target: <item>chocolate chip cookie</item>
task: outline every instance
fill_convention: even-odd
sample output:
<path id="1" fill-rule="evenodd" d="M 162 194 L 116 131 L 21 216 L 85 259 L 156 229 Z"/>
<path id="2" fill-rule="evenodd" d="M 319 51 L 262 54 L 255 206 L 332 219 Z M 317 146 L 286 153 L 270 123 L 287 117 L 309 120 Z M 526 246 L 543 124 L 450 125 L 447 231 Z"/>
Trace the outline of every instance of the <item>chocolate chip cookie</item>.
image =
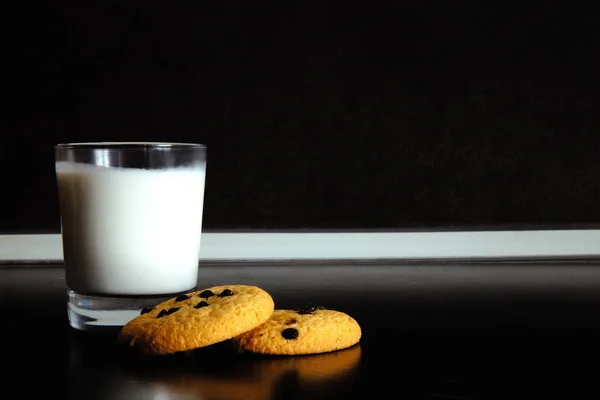
<path id="1" fill-rule="evenodd" d="M 234 338 L 234 342 L 240 351 L 246 351 L 256 353 L 278 355 L 292 355 L 325 353 L 350 347 L 359 342 L 362 334 L 361 328 L 355 319 L 340 311 L 328 310 L 321 307 L 306 307 L 301 309 L 293 310 L 278 309 L 274 311 L 269 319 L 263 324 Z"/>
<path id="2" fill-rule="evenodd" d="M 137 352 L 147 355 L 163 355 L 200 348 L 230 339 L 252 329 L 268 320 L 274 310 L 274 302 L 269 293 L 256 286 L 238 285 L 229 285 L 225 286 L 217 286 L 189 293 L 143 309 L 140 315 L 127 323 L 119 332 L 119 340 Z"/>

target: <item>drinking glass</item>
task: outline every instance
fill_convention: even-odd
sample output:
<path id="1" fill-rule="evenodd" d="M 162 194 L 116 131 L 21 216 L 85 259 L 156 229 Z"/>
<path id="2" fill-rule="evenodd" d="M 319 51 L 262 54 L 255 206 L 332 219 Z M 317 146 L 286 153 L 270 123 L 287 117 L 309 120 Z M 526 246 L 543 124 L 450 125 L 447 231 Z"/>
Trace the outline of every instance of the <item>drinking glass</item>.
<path id="1" fill-rule="evenodd" d="M 98 143 L 69 143 L 55 145 L 55 164 L 61 221 L 61 233 L 66 281 L 68 319 L 73 328 L 85 331 L 98 331 L 120 327 L 139 314 L 144 306 L 157 303 L 180 294 L 195 290 L 197 283 L 202 224 L 206 168 L 206 146 L 199 144 L 185 143 L 125 142 L 102 142 Z"/>

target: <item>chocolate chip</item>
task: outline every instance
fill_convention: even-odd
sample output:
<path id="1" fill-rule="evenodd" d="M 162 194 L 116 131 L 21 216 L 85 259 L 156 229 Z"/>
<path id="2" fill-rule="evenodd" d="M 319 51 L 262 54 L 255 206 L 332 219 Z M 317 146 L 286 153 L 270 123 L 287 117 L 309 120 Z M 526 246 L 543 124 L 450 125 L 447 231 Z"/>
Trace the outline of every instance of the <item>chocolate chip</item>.
<path id="1" fill-rule="evenodd" d="M 177 296 L 175 299 L 175 301 L 181 301 L 189 299 L 189 296 L 185 294 L 184 294 Z"/>
<path id="2" fill-rule="evenodd" d="M 326 309 L 326 307 L 322 306 L 307 306 L 293 310 L 302 315 L 305 314 L 312 314 L 316 311 L 319 310 Z"/>
<path id="3" fill-rule="evenodd" d="M 198 303 L 194 308 L 198 309 L 204 307 L 205 307 L 209 305 L 206 301 L 202 301 Z"/>
<path id="4" fill-rule="evenodd" d="M 164 309 L 160 311 L 156 318 L 161 318 L 167 315 L 169 315 L 175 312 L 181 308 L 177 307 L 173 307 L 168 310 L 164 310 Z"/>
<path id="5" fill-rule="evenodd" d="M 213 293 L 211 290 L 203 290 L 198 296 L 201 298 L 206 298 L 206 299 L 215 295 Z"/>
<path id="6" fill-rule="evenodd" d="M 148 307 L 144 307 L 141 311 L 140 314 L 144 314 L 149 312 L 153 310 L 154 310 L 155 307 L 150 306 L 146 306 Z"/>
<path id="7" fill-rule="evenodd" d="M 297 338 L 299 334 L 297 329 L 293 328 L 288 328 L 282 331 L 282 335 L 285 339 L 290 340 L 296 339 Z"/>
<path id="8" fill-rule="evenodd" d="M 234 295 L 233 291 L 232 291 L 229 289 L 225 289 L 217 296 L 221 297 L 225 297 Z"/>
<path id="9" fill-rule="evenodd" d="M 286 325 L 290 325 L 298 322 L 297 321 L 296 319 L 291 319 L 289 320 L 284 324 Z"/>

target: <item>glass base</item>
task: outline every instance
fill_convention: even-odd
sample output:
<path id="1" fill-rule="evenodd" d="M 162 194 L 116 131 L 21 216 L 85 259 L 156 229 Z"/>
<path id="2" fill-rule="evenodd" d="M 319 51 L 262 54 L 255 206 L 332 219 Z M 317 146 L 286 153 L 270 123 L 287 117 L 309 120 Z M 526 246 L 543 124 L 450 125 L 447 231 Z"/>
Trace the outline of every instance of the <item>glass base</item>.
<path id="1" fill-rule="evenodd" d="M 100 333 L 110 333 L 118 331 L 119 329 L 132 319 L 138 316 L 143 308 L 150 305 L 154 305 L 187 292 L 195 290 L 195 287 L 188 291 L 176 293 L 152 296 L 110 296 L 86 295 L 77 293 L 67 288 L 67 307 L 69 323 L 71 327 L 81 331 Z"/>

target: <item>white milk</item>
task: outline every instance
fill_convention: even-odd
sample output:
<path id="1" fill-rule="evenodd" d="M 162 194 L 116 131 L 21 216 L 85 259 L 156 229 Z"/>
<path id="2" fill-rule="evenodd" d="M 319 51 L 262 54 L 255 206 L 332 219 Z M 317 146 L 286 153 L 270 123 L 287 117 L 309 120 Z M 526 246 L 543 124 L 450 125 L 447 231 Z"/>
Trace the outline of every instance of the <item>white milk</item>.
<path id="1" fill-rule="evenodd" d="M 145 170 L 137 169 L 113 168 L 68 162 L 57 162 L 56 169 L 61 211 L 63 250 L 65 262 L 67 286 L 75 292 L 86 294 L 142 295 L 172 293 L 188 290 L 196 286 L 198 269 L 205 180 L 205 167 L 192 169 Z"/>

